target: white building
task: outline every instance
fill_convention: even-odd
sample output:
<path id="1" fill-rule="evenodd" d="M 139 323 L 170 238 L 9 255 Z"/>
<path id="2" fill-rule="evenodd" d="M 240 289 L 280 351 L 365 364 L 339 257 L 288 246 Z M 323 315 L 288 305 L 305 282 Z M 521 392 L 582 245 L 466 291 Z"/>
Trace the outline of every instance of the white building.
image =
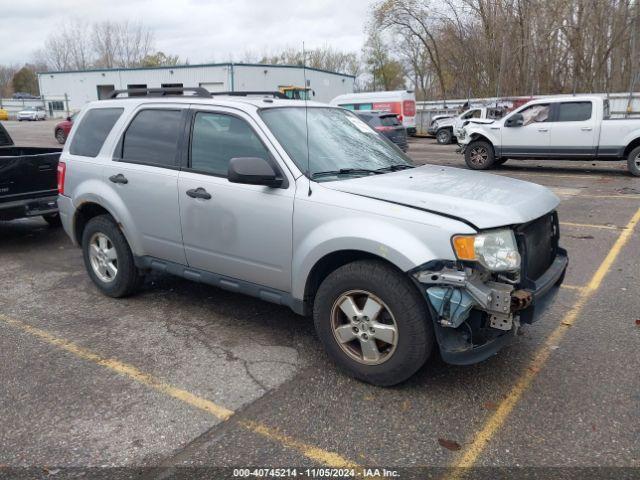
<path id="1" fill-rule="evenodd" d="M 177 87 L 203 87 L 213 93 L 228 91 L 276 91 L 281 87 L 287 86 L 304 87 L 306 74 L 307 87 L 313 91 L 311 99 L 322 102 L 328 102 L 338 95 L 354 92 L 354 76 L 317 69 L 283 65 L 245 64 L 223 63 L 219 64 L 185 65 L 164 67 L 97 69 L 77 71 L 43 72 L 38 74 L 39 87 L 46 108 L 51 116 L 61 117 L 80 108 L 88 102 L 107 97 L 114 90 L 133 88 Z"/>

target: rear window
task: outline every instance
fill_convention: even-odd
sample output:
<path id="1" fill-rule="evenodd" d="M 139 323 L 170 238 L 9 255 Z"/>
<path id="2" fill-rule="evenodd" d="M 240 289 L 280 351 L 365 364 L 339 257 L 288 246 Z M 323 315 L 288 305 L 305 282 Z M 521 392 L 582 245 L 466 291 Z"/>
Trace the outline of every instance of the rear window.
<path id="1" fill-rule="evenodd" d="M 382 126 L 398 126 L 402 124 L 400 122 L 396 115 L 390 115 L 386 116 L 380 117 L 380 121 Z"/>
<path id="2" fill-rule="evenodd" d="M 123 112 L 123 108 L 100 108 L 90 110 L 85 114 L 82 120 L 75 129 L 75 133 L 69 150 L 71 154 L 76 155 L 90 157 L 96 157 L 101 149 L 106 138 L 113 127 Z"/>
<path id="3" fill-rule="evenodd" d="M 182 110 L 174 110 L 150 109 L 140 111 L 135 117 L 129 126 L 124 136 L 122 148 L 122 161 L 136 163 L 141 163 L 160 166 L 177 166 L 178 141 L 181 131 Z"/>
<path id="4" fill-rule="evenodd" d="M 564 102 L 559 105 L 557 121 L 561 122 L 566 121 L 583 121 L 591 119 L 592 109 L 592 102 Z"/>

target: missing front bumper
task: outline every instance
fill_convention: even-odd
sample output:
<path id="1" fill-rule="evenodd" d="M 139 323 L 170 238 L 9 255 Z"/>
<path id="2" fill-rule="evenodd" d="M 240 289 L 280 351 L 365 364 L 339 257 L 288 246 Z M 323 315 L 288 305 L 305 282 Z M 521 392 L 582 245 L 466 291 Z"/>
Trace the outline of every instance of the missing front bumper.
<path id="1" fill-rule="evenodd" d="M 443 275 L 444 269 L 432 273 L 432 285 L 419 284 L 426 296 L 442 358 L 447 363 L 462 365 L 473 364 L 484 360 L 495 354 L 515 336 L 522 323 L 534 323 L 551 303 L 562 280 L 568 264 L 568 258 L 565 250 L 558 248 L 558 254 L 548 269 L 530 288 L 518 289 L 514 286 L 495 282 L 484 282 L 481 289 L 474 293 L 468 289 L 479 286 L 477 281 L 472 281 L 470 285 L 460 277 Z M 444 290 L 429 291 L 433 288 L 453 289 L 461 294 L 450 294 L 449 302 L 454 299 L 454 305 L 448 307 L 448 316 L 443 319 L 442 313 L 447 311 L 446 307 L 442 308 L 447 297 Z M 485 298 L 484 304 L 478 301 L 488 291 L 492 292 Z M 435 287 L 440 279 L 449 286 Z"/>

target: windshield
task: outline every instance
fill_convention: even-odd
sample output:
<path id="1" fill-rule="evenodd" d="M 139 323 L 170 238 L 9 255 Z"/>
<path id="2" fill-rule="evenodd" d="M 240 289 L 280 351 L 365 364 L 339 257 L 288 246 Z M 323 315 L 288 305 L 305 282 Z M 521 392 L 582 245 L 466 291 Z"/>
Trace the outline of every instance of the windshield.
<path id="1" fill-rule="evenodd" d="M 327 107 L 314 107 L 307 109 L 309 137 L 308 142 L 308 157 L 307 152 L 305 117 L 305 107 L 283 107 L 260 110 L 260 115 L 291 158 L 302 172 L 307 172 L 307 157 L 309 161 L 310 176 L 319 181 L 333 180 L 384 172 L 413 166 L 412 160 L 355 115 L 343 109 Z"/>

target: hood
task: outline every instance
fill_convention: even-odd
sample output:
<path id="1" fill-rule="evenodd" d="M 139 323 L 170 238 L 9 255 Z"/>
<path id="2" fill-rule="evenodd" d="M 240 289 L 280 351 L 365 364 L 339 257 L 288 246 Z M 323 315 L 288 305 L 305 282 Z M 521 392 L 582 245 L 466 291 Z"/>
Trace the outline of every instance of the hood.
<path id="1" fill-rule="evenodd" d="M 490 174 L 457 168 L 426 165 L 417 168 L 391 173 L 323 183 L 322 187 L 421 209 L 459 219 L 476 227 L 482 229 L 525 223 L 540 217 L 557 207 L 559 200 L 549 189 L 536 184 Z"/>
<path id="2" fill-rule="evenodd" d="M 447 118 L 443 118 L 436 120 L 437 124 L 439 127 L 452 125 L 456 122 L 457 118 L 458 117 L 445 117 Z"/>

